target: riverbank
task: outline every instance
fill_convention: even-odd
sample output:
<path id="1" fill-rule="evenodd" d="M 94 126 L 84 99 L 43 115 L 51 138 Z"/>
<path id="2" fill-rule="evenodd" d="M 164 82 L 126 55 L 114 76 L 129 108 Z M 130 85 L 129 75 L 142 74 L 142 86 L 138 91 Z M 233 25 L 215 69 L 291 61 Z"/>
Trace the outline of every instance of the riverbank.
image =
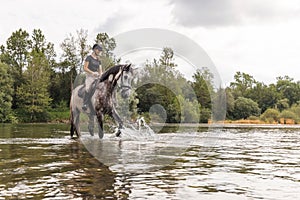
<path id="1" fill-rule="evenodd" d="M 214 123 L 150 123 L 150 126 L 155 126 L 159 127 L 163 126 L 172 127 L 178 127 L 197 128 L 197 127 L 202 128 L 254 128 L 279 129 L 285 129 L 283 128 L 290 129 L 300 129 L 300 124 L 272 124 L 262 123 L 258 124 L 248 123 L 238 123 L 238 121 L 235 122 L 227 123 L 218 122 Z"/>

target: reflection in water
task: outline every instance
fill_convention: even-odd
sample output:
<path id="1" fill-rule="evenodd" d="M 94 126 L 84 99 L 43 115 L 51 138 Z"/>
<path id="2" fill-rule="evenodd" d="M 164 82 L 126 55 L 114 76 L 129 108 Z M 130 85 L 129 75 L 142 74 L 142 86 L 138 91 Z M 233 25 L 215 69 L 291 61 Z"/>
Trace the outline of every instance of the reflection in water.
<path id="1" fill-rule="evenodd" d="M 20 125 L 16 126 L 2 125 L 0 131 L 0 198 L 26 199 L 30 198 L 39 199 L 295 199 L 299 198 L 300 178 L 300 147 L 298 143 L 300 137 L 298 129 L 248 129 L 234 128 L 210 131 L 205 130 L 193 134 L 185 132 L 177 133 L 159 134 L 161 141 L 167 141 L 172 137 L 180 138 L 193 141 L 183 153 L 173 156 L 182 150 L 182 146 L 174 145 L 169 149 L 159 148 L 165 143 L 154 141 L 115 140 L 107 138 L 102 141 L 90 140 L 92 150 L 99 153 L 103 159 L 106 155 L 105 162 L 110 158 L 120 160 L 120 164 L 114 162 L 108 167 L 93 157 L 81 142 L 68 139 L 68 125 Z M 167 164 L 148 156 L 164 154 L 164 158 L 174 160 Z M 142 170 L 138 162 L 139 158 L 143 162 L 157 167 L 151 170 Z M 124 165 L 122 158 L 133 162 Z M 124 166 L 131 169 L 132 170 L 124 170 Z M 138 148 L 143 150 L 138 152 Z"/>

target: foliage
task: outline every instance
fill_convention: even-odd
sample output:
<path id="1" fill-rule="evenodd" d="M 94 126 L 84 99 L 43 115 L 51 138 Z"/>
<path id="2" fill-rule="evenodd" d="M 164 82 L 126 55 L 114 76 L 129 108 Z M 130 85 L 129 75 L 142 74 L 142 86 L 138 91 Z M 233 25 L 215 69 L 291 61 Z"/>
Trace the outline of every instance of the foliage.
<path id="1" fill-rule="evenodd" d="M 202 68 L 201 70 L 197 70 L 195 74 L 193 75 L 193 79 L 194 79 L 191 85 L 197 97 L 198 101 L 201 105 L 201 107 L 211 109 L 212 103 L 212 99 L 211 95 L 213 92 L 213 74 L 206 68 Z"/>
<path id="2" fill-rule="evenodd" d="M 172 123 L 187 122 L 193 123 L 195 122 L 199 122 L 200 108 L 200 104 L 197 99 L 193 89 L 189 83 L 176 68 L 177 65 L 174 62 L 174 53 L 172 49 L 165 47 L 163 50 L 159 60 L 154 59 L 152 63 L 148 62 L 143 72 L 143 76 L 140 77 L 137 83 L 138 87 L 137 90 L 137 97 L 139 100 L 138 109 L 139 113 L 148 113 L 150 109 L 158 105 L 163 108 L 167 115 L 166 122 Z M 158 118 L 163 118 L 163 116 L 158 116 Z"/>
<path id="3" fill-rule="evenodd" d="M 0 122 L 7 122 L 11 121 L 12 113 L 11 107 L 12 105 L 12 98 L 13 90 L 12 85 L 13 81 L 12 77 L 8 74 L 8 65 L 0 62 L 0 89 L 1 87 L 0 94 Z"/>
<path id="4" fill-rule="evenodd" d="M 285 77 L 277 77 L 277 82 L 276 87 L 278 92 L 282 100 L 283 99 L 285 98 L 288 99 L 289 106 L 290 106 L 296 103 L 300 100 L 300 87 L 299 82 L 297 83 L 293 82 L 293 79 L 287 76 L 283 76 Z"/>
<path id="5" fill-rule="evenodd" d="M 209 119 L 211 119 L 211 110 L 208 108 L 201 108 L 200 113 L 200 123 L 208 123 Z"/>
<path id="6" fill-rule="evenodd" d="M 38 121 L 47 121 L 47 110 L 49 107 L 51 101 L 48 90 L 50 77 L 50 72 L 48 62 L 44 55 L 39 52 L 33 51 L 31 54 L 31 60 L 30 58 L 28 69 L 24 73 L 24 79 L 27 81 L 21 85 L 17 90 L 17 98 L 19 99 L 19 103 L 18 107 L 23 109 L 23 113 L 28 116 L 25 121 L 35 122 Z"/>
<path id="7" fill-rule="evenodd" d="M 225 89 L 224 89 L 220 87 L 214 95 L 213 97 L 212 112 L 212 120 L 216 121 L 220 121 L 225 120 L 227 107 L 228 103 L 227 99 L 226 98 L 226 93 Z M 229 106 L 231 106 L 230 104 Z"/>
<path id="8" fill-rule="evenodd" d="M 256 81 L 251 75 L 245 73 L 237 72 L 236 73 L 234 76 L 235 82 L 231 82 L 230 85 L 230 86 L 233 90 L 234 91 L 233 94 L 235 98 L 242 96 L 246 98 L 249 93 L 249 91 L 253 88 Z"/>
<path id="9" fill-rule="evenodd" d="M 114 64 L 118 62 L 118 61 L 115 57 L 112 52 L 116 47 L 116 42 L 114 38 L 108 37 L 110 36 L 106 33 L 98 33 L 95 40 L 96 43 L 100 44 L 103 50 L 102 56 L 101 57 L 101 61 L 103 69 L 104 70 L 108 69 L 108 68 L 113 66 Z"/>
<path id="10" fill-rule="evenodd" d="M 250 116 L 259 116 L 260 112 L 260 108 L 259 108 L 257 103 L 250 99 L 242 97 L 239 97 L 235 100 L 234 105 L 234 109 L 233 113 L 234 119 L 245 119 L 249 117 Z"/>
<path id="11" fill-rule="evenodd" d="M 272 121 L 279 121 L 279 117 L 280 113 L 277 109 L 268 108 L 270 109 L 268 109 L 262 114 L 260 118 L 264 121 L 267 122 L 271 120 Z"/>
<path id="12" fill-rule="evenodd" d="M 149 116 L 149 109 L 157 104 L 163 107 L 167 115 L 166 122 L 206 122 L 210 120 L 223 120 L 226 114 L 226 119 L 256 118 L 261 113 L 260 119 L 270 122 L 277 121 L 281 117 L 294 120 L 298 122 L 300 118 L 300 82 L 288 76 L 277 77 L 276 83 L 266 84 L 256 81 L 252 75 L 237 71 L 230 86 L 225 88 L 213 88 L 213 75 L 205 66 L 197 70 L 189 81 L 178 71 L 173 50 L 168 47 L 164 47 L 159 58 L 146 62 L 146 66 L 136 84 L 138 88 L 127 101 L 119 102 L 124 104 L 129 113 L 128 117 L 134 119 L 139 115 Z M 85 58 L 90 51 L 92 44 L 88 44 L 88 31 L 82 29 L 78 30 L 75 35 L 69 34 L 62 42 L 60 46 L 62 53 L 57 56 L 52 43 L 47 41 L 41 29 L 36 29 L 30 34 L 25 30 L 19 29 L 12 33 L 4 45 L 0 45 L 0 122 L 16 122 L 20 121 L 33 122 L 52 120 L 60 118 L 66 119 L 67 111 L 75 77 L 80 82 L 84 81 L 82 66 Z M 102 67 L 106 69 L 121 61 L 112 54 L 117 45 L 116 41 L 106 33 L 98 33 L 93 41 L 103 46 L 103 54 L 101 58 Z M 152 113 L 154 118 L 165 118 L 157 113 Z"/>
<path id="13" fill-rule="evenodd" d="M 187 99 L 186 100 L 183 96 L 179 95 L 177 98 L 180 104 L 181 108 L 181 114 L 182 112 L 181 118 L 181 122 L 190 123 L 195 123 L 199 122 L 200 118 L 200 105 L 196 100 L 196 99 L 193 101 L 192 102 Z"/>
<path id="14" fill-rule="evenodd" d="M 279 116 L 279 118 L 290 119 L 294 119 L 292 120 L 298 121 L 298 119 L 299 119 L 295 113 L 289 110 L 285 110 L 281 112 Z"/>

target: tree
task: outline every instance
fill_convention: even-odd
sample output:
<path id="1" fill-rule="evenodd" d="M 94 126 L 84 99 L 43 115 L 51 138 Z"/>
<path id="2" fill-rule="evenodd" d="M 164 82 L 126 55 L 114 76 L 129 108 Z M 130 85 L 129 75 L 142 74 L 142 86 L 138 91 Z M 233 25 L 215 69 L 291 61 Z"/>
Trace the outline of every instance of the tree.
<path id="1" fill-rule="evenodd" d="M 224 89 L 220 87 L 214 95 L 213 97 L 212 112 L 212 120 L 220 121 L 225 119 L 227 110 L 227 102 L 226 93 L 225 89 Z"/>
<path id="2" fill-rule="evenodd" d="M 161 65 L 164 65 L 170 67 L 174 67 L 178 66 L 174 63 L 174 53 L 172 49 L 168 47 L 164 47 L 161 55 L 159 61 Z"/>
<path id="3" fill-rule="evenodd" d="M 4 62 L 9 65 L 8 73 L 12 76 L 13 82 L 13 87 L 14 91 L 12 97 L 13 97 L 12 106 L 13 109 L 17 108 L 18 100 L 16 97 L 16 93 L 17 89 L 23 82 L 23 70 L 25 70 L 28 64 L 28 57 L 29 55 L 32 42 L 29 37 L 29 33 L 21 29 L 20 29 L 16 31 L 12 33 L 12 34 L 8 39 L 6 43 L 6 49 L 3 45 L 1 48 L 2 54 L 1 58 L 2 62 Z"/>
<path id="4" fill-rule="evenodd" d="M 180 104 L 182 113 L 181 118 L 181 122 L 190 123 L 198 123 L 200 119 L 200 107 L 201 107 L 197 101 L 196 102 L 196 98 L 193 102 L 191 102 L 187 99 L 180 95 L 178 95 L 177 98 Z"/>
<path id="5" fill-rule="evenodd" d="M 13 81 L 11 76 L 12 75 L 8 74 L 8 69 L 10 67 L 6 64 L 0 62 L 0 89 L 1 87 L 0 94 L 0 122 L 8 122 L 11 120 L 10 117 L 12 113 L 11 107 L 12 105 L 12 98 L 13 90 L 12 85 Z"/>
<path id="6" fill-rule="evenodd" d="M 106 33 L 98 33 L 96 37 L 95 41 L 98 45 L 99 43 L 103 49 L 103 52 L 101 57 L 101 61 L 103 69 L 105 70 L 114 65 L 116 64 L 114 63 L 120 62 L 114 56 L 112 52 L 116 47 L 116 42 L 114 38 L 108 37 L 110 36 Z"/>
<path id="7" fill-rule="evenodd" d="M 272 122 L 276 121 L 275 122 L 279 120 L 279 117 L 280 113 L 277 109 L 269 108 L 261 115 L 260 119 L 261 118 L 263 121 L 268 122 Z"/>
<path id="8" fill-rule="evenodd" d="M 260 112 L 260 108 L 259 108 L 257 103 L 250 99 L 242 97 L 239 97 L 235 100 L 234 105 L 234 110 L 233 115 L 235 119 L 245 119 L 249 117 L 250 116 L 259 116 Z"/>
<path id="9" fill-rule="evenodd" d="M 289 108 L 289 100 L 286 98 L 278 100 L 276 104 L 276 108 L 278 108 L 280 112 L 288 108 Z"/>
<path id="10" fill-rule="evenodd" d="M 77 52 L 76 41 L 75 37 L 71 34 L 66 38 L 64 40 L 60 46 L 63 51 L 61 58 L 62 58 L 62 64 L 60 65 L 61 69 L 63 72 L 68 71 L 70 71 L 72 75 L 71 77 L 72 79 L 70 80 L 72 85 L 72 83 L 74 78 L 77 74 L 77 71 L 79 71 L 80 63 L 80 57 L 79 57 Z"/>
<path id="11" fill-rule="evenodd" d="M 32 46 L 31 51 L 40 52 L 44 54 L 49 64 L 50 69 L 54 69 L 54 66 L 55 68 L 57 64 L 55 60 L 56 54 L 54 48 L 54 44 L 50 42 L 47 42 L 47 41 L 44 35 L 40 29 L 35 29 L 33 30 L 32 39 Z"/>
<path id="12" fill-rule="evenodd" d="M 278 93 L 274 84 L 271 84 L 268 86 L 263 83 L 257 81 L 253 88 L 249 91 L 247 99 L 248 97 L 258 103 L 259 107 L 260 107 L 262 112 L 266 111 L 269 108 L 275 108 L 276 106 L 276 102 L 277 102 L 279 97 Z"/>
<path id="13" fill-rule="evenodd" d="M 87 44 L 88 31 L 86 30 L 81 29 L 76 31 L 77 33 L 77 40 L 76 40 L 79 51 L 80 62 L 82 66 L 83 64 L 85 59 L 89 52 L 91 47 Z M 81 69 L 83 68 L 80 68 L 79 73 L 81 73 Z"/>
<path id="14" fill-rule="evenodd" d="M 233 94 L 235 98 L 235 99 L 239 97 L 244 97 L 249 98 L 249 91 L 253 88 L 256 83 L 256 80 L 250 75 L 245 73 L 237 72 L 236 73 L 234 76 L 235 82 L 231 82 L 230 85 L 230 86 L 232 89 Z"/>
<path id="15" fill-rule="evenodd" d="M 192 87 L 195 92 L 197 98 L 199 103 L 200 103 L 202 108 L 207 108 L 211 109 L 212 103 L 212 96 L 211 96 L 213 93 L 213 74 L 206 68 L 202 68 L 201 70 L 197 70 L 195 74 L 193 76 L 193 81 L 191 84 Z"/>
<path id="16" fill-rule="evenodd" d="M 280 95 L 281 99 L 287 98 L 289 101 L 289 106 L 293 105 L 294 104 L 298 101 L 300 100 L 300 84 L 298 83 L 293 82 L 293 78 L 290 78 L 289 76 L 286 76 L 282 77 L 277 77 L 277 81 L 276 86 L 277 90 Z"/>
<path id="17" fill-rule="evenodd" d="M 234 110 L 234 98 L 231 91 L 231 88 L 227 87 L 225 90 L 226 96 L 226 118 L 232 119 L 235 117 L 233 116 Z"/>
<path id="18" fill-rule="evenodd" d="M 19 100 L 19 113 L 23 119 L 23 121 L 35 122 L 40 121 L 47 121 L 47 111 L 49 107 L 51 100 L 49 96 L 48 89 L 50 77 L 49 63 L 44 54 L 40 52 L 34 50 L 31 54 L 31 58 L 29 61 L 28 69 L 24 73 L 24 77 L 25 81 L 17 90 L 17 97 Z"/>

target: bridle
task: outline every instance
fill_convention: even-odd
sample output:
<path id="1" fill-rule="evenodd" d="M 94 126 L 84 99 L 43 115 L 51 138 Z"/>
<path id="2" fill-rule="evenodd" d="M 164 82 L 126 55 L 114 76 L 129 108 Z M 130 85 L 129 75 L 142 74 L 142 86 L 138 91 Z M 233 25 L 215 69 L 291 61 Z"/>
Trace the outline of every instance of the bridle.
<path id="1" fill-rule="evenodd" d="M 124 76 L 123 75 L 124 71 L 123 69 L 121 76 L 121 83 L 120 88 L 122 89 L 126 89 L 129 90 L 133 88 L 129 85 L 124 85 Z"/>

